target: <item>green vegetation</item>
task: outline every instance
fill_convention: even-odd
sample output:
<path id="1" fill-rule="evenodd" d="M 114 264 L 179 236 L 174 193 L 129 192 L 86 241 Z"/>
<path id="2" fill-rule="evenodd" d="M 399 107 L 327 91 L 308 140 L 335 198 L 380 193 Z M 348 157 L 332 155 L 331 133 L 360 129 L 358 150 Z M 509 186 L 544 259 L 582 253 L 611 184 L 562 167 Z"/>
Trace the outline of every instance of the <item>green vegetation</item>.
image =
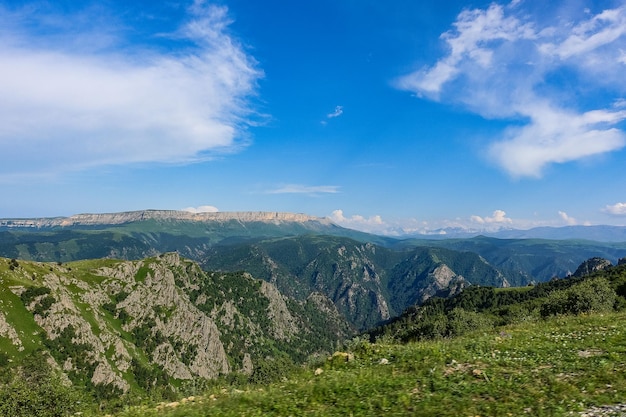
<path id="1" fill-rule="evenodd" d="M 595 312 L 605 312 L 612 311 L 614 307 L 616 299 L 616 294 L 606 279 L 602 278 L 589 279 L 572 286 L 566 290 L 551 293 L 547 298 L 546 302 L 540 307 L 540 314 L 544 317 L 546 316 L 568 314 L 577 314 Z"/>
<path id="2" fill-rule="evenodd" d="M 38 298 L 39 299 L 37 303 L 34 308 L 33 313 L 39 315 L 43 317 L 47 316 L 47 311 L 56 301 L 54 297 L 50 295 L 50 289 L 45 287 L 29 287 L 22 293 L 20 297 L 25 306 L 31 305 L 31 302 Z"/>
<path id="3" fill-rule="evenodd" d="M 566 416 L 589 407 L 626 402 L 626 328 L 620 325 L 626 318 L 626 312 L 553 317 L 537 322 L 509 325 L 496 330 L 472 332 L 458 338 L 400 344 L 383 339 L 373 344 L 364 339 L 355 339 L 348 347 L 351 355 L 336 355 L 344 360 L 327 360 L 293 372 L 288 379 L 271 384 L 237 386 L 217 385 L 202 395 L 174 403 L 146 404 L 118 413 L 117 417 L 284 416 L 288 415 L 327 416 L 377 416 L 381 415 L 402 416 L 522 416 Z"/>
<path id="4" fill-rule="evenodd" d="M 16 417 L 57 417 L 71 415 L 80 410 L 93 411 L 88 399 L 81 390 L 70 385 L 60 377 L 58 373 L 54 372 L 46 362 L 45 353 L 41 351 L 35 351 L 33 354 L 24 359 L 19 367 L 13 368 L 2 368 L 0 387 L 0 415 Z M 0 367 L 6 365 L 1 363 Z"/>
<path id="5" fill-rule="evenodd" d="M 559 279 L 529 287 L 503 289 L 475 286 L 469 287 L 455 297 L 445 299 L 436 297 L 431 298 L 421 305 L 408 308 L 403 314 L 370 331 L 369 336 L 373 340 L 382 336 L 390 337 L 402 341 L 424 340 L 459 336 L 476 329 L 491 330 L 495 327 L 529 321 L 536 321 L 543 317 L 596 312 L 608 312 L 626 305 L 626 300 L 622 292 L 626 278 L 626 265 L 620 265 L 586 277 Z"/>
<path id="6" fill-rule="evenodd" d="M 205 273 L 194 262 L 182 259 L 174 253 L 134 262 L 107 260 L 43 263 L 0 259 L 0 319 L 3 325 L 0 335 L 0 389 L 7 404 L 0 415 L 41 415 L 28 404 L 19 412 L 8 412 L 31 396 L 44 395 L 33 387 L 24 385 L 21 377 L 26 360 L 39 352 L 54 363 L 53 371 L 40 372 L 53 385 L 72 388 L 68 391 L 51 392 L 51 401 L 62 401 L 54 397 L 79 392 L 82 396 L 81 405 L 66 409 L 87 412 L 94 407 L 109 412 L 143 401 L 171 400 L 185 394 L 201 392 L 214 383 L 211 377 L 219 376 L 229 383 L 268 382 L 285 374 L 312 354 L 328 351 L 348 334 L 348 328 L 328 324 L 336 319 L 310 301 L 301 302 L 284 297 L 273 287 L 243 272 L 225 273 Z M 51 415 L 65 415 L 65 411 L 50 411 Z M 52 389 L 43 383 L 40 388 Z M 208 336 L 196 332 L 208 331 Z"/>
<path id="7" fill-rule="evenodd" d="M 612 267 L 585 277 L 559 279 L 529 287 L 503 289 L 473 285 L 452 298 L 432 298 L 420 306 L 412 306 L 399 317 L 339 347 L 340 338 L 347 334 L 339 315 L 332 315 L 332 301 L 320 294 L 302 300 L 285 297 L 272 286 L 243 272 L 203 272 L 198 265 L 171 253 L 137 262 L 84 261 L 59 265 L 19 261 L 16 268 L 12 260 L 0 259 L 0 312 L 8 325 L 0 339 L 0 415 L 66 416 L 79 412 L 85 416 L 113 414 L 119 417 L 161 417 L 227 415 L 513 415 L 564 416 L 590 406 L 626 402 L 626 328 L 620 325 L 626 317 L 626 265 Z M 213 379 L 175 376 L 192 371 L 200 354 L 210 351 L 213 358 L 220 354 L 225 367 L 217 364 Z M 314 257 L 322 264 L 335 250 L 359 266 L 349 248 L 340 245 Z M 447 250 L 414 253 L 437 261 L 448 255 Z M 220 336 L 208 342 L 195 335 L 200 327 Z M 57 363 L 51 367 L 46 364 L 49 357 Z M 361 245 L 360 252 L 372 249 Z M 335 272 L 344 267 L 336 263 Z"/>
<path id="8" fill-rule="evenodd" d="M 626 328 L 620 324 L 626 319 L 626 311 L 612 311 L 624 305 L 626 264 L 582 278 L 556 280 L 533 287 L 502 289 L 473 286 L 451 299 L 432 299 L 423 306 L 410 309 L 400 318 L 374 331 L 367 337 L 355 338 L 344 347 L 347 351 L 291 372 L 288 377 L 273 375 L 260 381 L 262 385 L 246 384 L 235 387 L 220 383 L 204 395 L 182 404 L 143 405 L 120 413 L 119 417 L 137 417 L 301 415 L 323 416 L 332 415 L 376 416 L 381 415 L 449 416 L 468 415 L 509 415 L 564 416 L 594 406 L 626 402 Z"/>
<path id="9" fill-rule="evenodd" d="M 472 252 L 480 255 L 490 264 L 502 272 L 513 286 L 522 286 L 533 280 L 544 282 L 559 276 L 565 276 L 570 272 L 574 272 L 581 262 L 596 256 L 607 259 L 614 263 L 626 253 L 626 242 L 602 242 L 568 239 L 562 240 L 540 239 L 501 239 L 482 236 L 465 239 L 442 239 L 434 240 L 410 239 L 397 242 L 394 248 L 432 247 L 441 247 L 463 252 Z"/>
<path id="10" fill-rule="evenodd" d="M 502 275 L 475 253 L 455 251 L 443 248 L 413 248 L 409 250 L 396 250 L 335 236 L 307 235 L 217 246 L 211 248 L 201 264 L 207 270 L 234 271 L 245 270 L 254 276 L 274 283 L 282 293 L 298 300 L 304 300 L 317 291 L 329 298 L 352 328 L 361 331 L 376 325 L 389 317 L 381 313 L 388 310 L 391 316 L 398 314 L 411 305 L 419 301 L 436 280 L 433 272 L 439 267 L 446 266 L 467 281 L 480 285 L 502 286 L 503 280 Z M 432 288 L 435 293 L 447 288 Z"/>

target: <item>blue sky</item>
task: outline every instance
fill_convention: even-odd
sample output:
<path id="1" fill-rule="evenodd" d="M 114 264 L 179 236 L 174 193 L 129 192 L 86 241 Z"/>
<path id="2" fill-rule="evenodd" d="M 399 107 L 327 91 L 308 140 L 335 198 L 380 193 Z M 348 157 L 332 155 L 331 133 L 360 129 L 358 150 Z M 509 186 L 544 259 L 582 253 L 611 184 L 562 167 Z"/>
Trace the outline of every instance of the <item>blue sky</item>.
<path id="1" fill-rule="evenodd" d="M 626 225 L 626 4 L 622 1 L 513 1 L 509 2 L 322 0 L 310 2 L 234 0 L 218 1 L 0 1 L 0 217 L 42 217 L 148 209 L 300 212 L 332 219 L 345 226 L 378 233 L 396 234 L 431 231 L 444 227 L 486 229 L 595 224 Z"/>

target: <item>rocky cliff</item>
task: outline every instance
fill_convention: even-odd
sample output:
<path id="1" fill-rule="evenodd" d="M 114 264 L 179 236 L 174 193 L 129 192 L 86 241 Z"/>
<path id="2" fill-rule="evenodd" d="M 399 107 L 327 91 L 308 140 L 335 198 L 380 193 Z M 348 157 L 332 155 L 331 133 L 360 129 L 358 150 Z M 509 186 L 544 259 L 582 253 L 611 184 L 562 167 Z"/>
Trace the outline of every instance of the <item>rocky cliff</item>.
<path id="1" fill-rule="evenodd" d="M 369 243 L 361 243 L 350 239 L 337 237 L 299 236 L 257 242 L 228 245 L 219 245 L 210 249 L 201 264 L 205 269 L 230 271 L 247 270 L 257 277 L 272 283 L 284 294 L 303 300 L 313 294 L 322 294 L 332 301 L 338 312 L 358 331 L 365 330 L 391 318 L 413 304 L 423 302 L 433 296 L 450 296 L 473 284 L 506 287 L 510 285 L 503 275 L 478 255 L 441 249 L 420 248 L 407 251 L 395 251 Z"/>
<path id="2" fill-rule="evenodd" d="M 172 210 L 142 210 L 129 212 L 94 214 L 79 214 L 68 217 L 62 217 L 31 219 L 0 219 L 0 227 L 15 228 L 41 228 L 102 225 L 115 225 L 148 220 L 173 221 L 212 222 L 221 222 L 233 220 L 243 222 L 264 222 L 278 224 L 282 222 L 296 222 L 301 223 L 311 221 L 320 222 L 324 224 L 332 224 L 328 219 L 301 214 L 280 212 L 218 212 L 196 213 Z"/>
<path id="3" fill-rule="evenodd" d="M 177 386 L 174 381 L 208 380 L 234 372 L 252 374 L 258 362 L 278 351 L 299 360 L 313 353 L 331 349 L 334 342 L 348 336 L 347 328 L 335 310 L 317 307 L 320 300 L 298 302 L 281 294 L 272 283 L 258 280 L 246 273 L 206 273 L 196 264 L 172 252 L 157 257 L 136 261 L 95 260 L 64 264 L 27 262 L 0 258 L 0 345 L 11 361 L 16 363 L 36 350 L 48 351 L 56 368 L 66 374 L 72 382 L 110 393 L 126 393 L 138 387 L 148 392 L 155 384 Z M 328 322 L 341 323 L 329 327 Z"/>
<path id="4" fill-rule="evenodd" d="M 608 260 L 603 258 L 597 257 L 593 257 L 583 262 L 576 270 L 572 276 L 575 277 L 583 277 L 591 274 L 595 272 L 604 270 L 612 266 L 612 263 Z"/>

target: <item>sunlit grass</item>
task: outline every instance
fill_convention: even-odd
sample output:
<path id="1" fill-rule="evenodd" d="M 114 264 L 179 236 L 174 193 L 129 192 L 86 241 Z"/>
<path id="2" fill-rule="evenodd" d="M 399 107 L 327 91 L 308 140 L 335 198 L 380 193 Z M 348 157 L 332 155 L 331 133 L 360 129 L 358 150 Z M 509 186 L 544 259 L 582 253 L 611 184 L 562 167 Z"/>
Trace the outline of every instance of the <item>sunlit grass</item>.
<path id="1" fill-rule="evenodd" d="M 337 360 L 314 364 L 291 375 L 289 379 L 265 386 L 216 387 L 204 395 L 176 403 L 148 404 L 120 412 L 119 417 L 165 417 L 301 415 L 312 416 L 343 415 L 362 416 L 422 416 L 552 416 L 567 415 L 594 405 L 612 404 L 626 401 L 626 330 L 622 324 L 626 314 L 622 313 L 559 318 L 505 327 L 492 332 L 470 334 L 456 339 L 414 343 L 403 345 L 387 341 L 374 344 L 361 341 L 350 344 L 355 358 L 349 361 Z"/>

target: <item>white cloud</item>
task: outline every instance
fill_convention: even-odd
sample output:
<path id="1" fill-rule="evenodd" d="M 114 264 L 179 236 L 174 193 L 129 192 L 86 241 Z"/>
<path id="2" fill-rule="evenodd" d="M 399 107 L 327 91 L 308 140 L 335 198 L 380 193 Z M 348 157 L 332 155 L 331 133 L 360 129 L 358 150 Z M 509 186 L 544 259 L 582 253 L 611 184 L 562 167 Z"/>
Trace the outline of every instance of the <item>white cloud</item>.
<path id="1" fill-rule="evenodd" d="M 560 211 L 558 211 L 558 214 L 561 219 L 568 225 L 575 225 L 577 224 L 577 220 L 574 218 L 569 216 L 566 212 Z"/>
<path id="2" fill-rule="evenodd" d="M 618 9 L 605 10 L 587 20 L 582 21 L 577 25 L 571 28 L 569 33 L 565 40 L 556 44 L 547 43 L 541 46 L 543 51 L 555 53 L 562 59 L 566 59 L 574 56 L 588 53 L 594 51 L 603 46 L 613 43 L 626 33 L 626 14 L 624 8 L 616 8 Z"/>
<path id="3" fill-rule="evenodd" d="M 328 118 L 335 118 L 341 116 L 343 113 L 343 106 L 336 106 L 334 111 L 333 112 L 328 114 L 327 117 Z"/>
<path id="4" fill-rule="evenodd" d="M 461 104 L 471 111 L 488 118 L 512 119 L 516 122 L 488 147 L 487 155 L 512 176 L 540 177 L 547 166 L 556 163 L 564 163 L 620 149 L 626 145 L 626 135 L 617 125 L 626 119 L 626 111 L 616 111 L 615 103 L 621 103 L 626 86 L 623 59 L 626 42 L 626 6 L 605 10 L 599 13 L 570 13 L 571 19 L 560 18 L 563 7 L 548 8 L 535 18 L 521 1 L 506 7 L 494 4 L 485 9 L 465 10 L 459 14 L 452 30 L 441 36 L 448 49 L 448 53 L 433 65 L 406 75 L 397 81 L 397 86 L 434 100 Z M 565 83 L 552 83 L 550 78 L 564 73 L 571 74 Z M 598 100 L 598 91 L 602 91 L 606 101 Z"/>
<path id="5" fill-rule="evenodd" d="M 500 229 L 514 227 L 516 222 L 506 216 L 505 212 L 501 210 L 494 211 L 492 215 L 487 217 L 473 216 L 464 219 L 460 218 L 452 220 L 447 219 L 436 221 L 419 221 L 413 218 L 405 219 L 388 220 L 379 215 L 365 216 L 358 214 L 347 216 L 342 209 L 336 209 L 327 217 L 335 223 L 344 227 L 374 234 L 389 236 L 424 235 L 446 235 L 446 229 L 463 230 L 467 232 L 496 231 Z"/>
<path id="6" fill-rule="evenodd" d="M 619 202 L 612 205 L 607 205 L 602 211 L 608 214 L 615 216 L 626 216 L 626 203 Z"/>
<path id="7" fill-rule="evenodd" d="M 626 111 L 617 112 L 605 110 L 576 114 L 546 105 L 535 104 L 535 108 L 526 108 L 533 122 L 525 126 L 512 128 L 506 130 L 505 138 L 490 145 L 488 152 L 491 157 L 513 176 L 541 177 L 544 167 L 552 163 L 563 163 L 580 159 L 588 156 L 605 153 L 622 148 L 626 143 L 626 134 L 618 129 L 609 127 L 626 118 Z"/>
<path id="8" fill-rule="evenodd" d="M 288 184 L 272 190 L 271 190 L 266 193 L 271 194 L 308 194 L 312 195 L 325 194 L 331 193 L 329 194 L 339 193 L 339 186 L 332 185 L 310 186 L 299 184 Z"/>
<path id="9" fill-rule="evenodd" d="M 338 209 L 333 211 L 331 215 L 329 216 L 330 220 L 339 225 L 344 227 L 370 233 L 382 235 L 398 235 L 402 234 L 398 228 L 385 222 L 380 215 L 375 215 L 368 217 L 356 214 L 348 217 L 345 216 L 343 210 Z"/>
<path id="10" fill-rule="evenodd" d="M 201 206 L 195 207 L 191 207 L 183 208 L 182 211 L 184 211 L 192 213 L 212 213 L 220 211 L 216 207 L 208 205 L 203 205 Z"/>
<path id="11" fill-rule="evenodd" d="M 174 33 L 167 35 L 168 41 L 181 43 L 173 52 L 135 50 L 127 45 L 115 51 L 113 47 L 90 50 L 66 48 L 62 42 L 50 45 L 24 28 L 0 31 L 0 61 L 12 64 L 0 66 L 0 133 L 0 176 L 28 172 L 52 172 L 80 169 L 98 165 L 155 162 L 172 163 L 186 163 L 204 160 L 218 152 L 231 152 L 245 146 L 245 124 L 252 111 L 249 99 L 255 94 L 256 82 L 262 75 L 244 49 L 227 33 L 228 19 L 226 7 L 203 6 L 197 1 L 190 10 L 188 21 Z M 80 38 L 81 32 L 70 35 Z"/>
<path id="12" fill-rule="evenodd" d="M 381 225 L 383 222 L 381 216 L 377 215 L 371 217 L 367 219 L 360 215 L 354 215 L 347 219 L 344 215 L 343 210 L 334 210 L 331 215 L 331 218 L 333 221 L 345 223 L 346 222 L 353 222 L 363 224 Z"/>
<path id="13" fill-rule="evenodd" d="M 487 10 L 465 10 L 458 15 L 457 20 L 454 24 L 455 29 L 441 35 L 441 39 L 445 41 L 449 49 L 449 54 L 444 58 L 438 61 L 433 67 L 420 70 L 399 79 L 397 84 L 400 88 L 426 94 L 427 96 L 436 97 L 446 83 L 450 81 L 468 68 L 464 65 L 477 63 L 479 67 L 486 68 L 490 67 L 493 61 L 494 50 L 492 45 L 494 42 L 513 41 L 524 39 L 532 39 L 536 37 L 531 25 L 523 22 L 514 17 L 506 17 L 502 6 L 493 3 Z"/>
<path id="14" fill-rule="evenodd" d="M 509 218 L 504 210 L 495 210 L 491 216 L 483 216 L 474 215 L 467 217 L 460 217 L 453 219 L 444 219 L 425 221 L 419 221 L 413 218 L 389 220 L 377 215 L 367 217 L 357 214 L 349 216 L 345 215 L 343 210 L 337 209 L 328 218 L 335 223 L 341 226 L 369 233 L 388 236 L 426 235 L 427 236 L 452 234 L 460 232 L 474 234 L 489 233 L 512 229 L 525 230 L 537 227 L 561 227 L 564 223 L 568 225 L 591 225 L 589 221 L 580 222 L 563 211 L 558 212 L 559 217 L 548 220 Z M 619 203 L 614 206 L 607 206 L 607 212 L 609 207 L 618 215 L 626 216 L 626 203 Z"/>
<path id="15" fill-rule="evenodd" d="M 470 220 L 475 223 L 482 224 L 512 224 L 513 220 L 506 217 L 506 212 L 502 210 L 495 210 L 491 216 L 484 217 L 473 215 L 470 218 Z"/>

